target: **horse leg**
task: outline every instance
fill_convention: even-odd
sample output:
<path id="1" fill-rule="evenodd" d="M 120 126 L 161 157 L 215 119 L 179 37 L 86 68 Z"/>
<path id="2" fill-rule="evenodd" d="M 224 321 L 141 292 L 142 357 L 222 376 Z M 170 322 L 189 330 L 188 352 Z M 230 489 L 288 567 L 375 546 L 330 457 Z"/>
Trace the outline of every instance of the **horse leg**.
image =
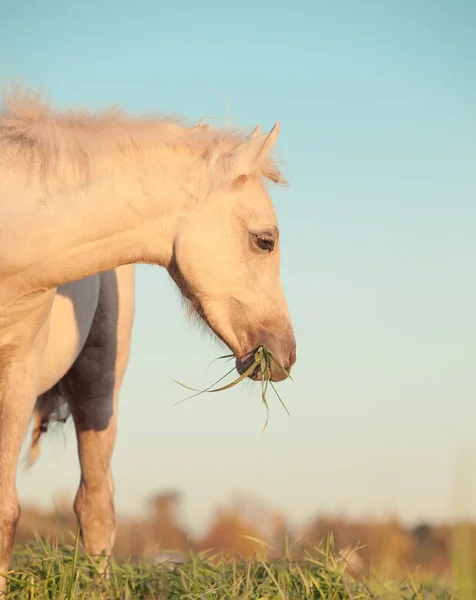
<path id="1" fill-rule="evenodd" d="M 110 464 L 115 442 L 117 422 L 117 392 L 111 384 L 111 388 L 107 393 L 104 389 L 101 395 L 94 397 L 86 393 L 74 395 L 72 411 L 77 433 L 78 451 L 81 469 L 81 479 L 74 503 L 74 508 L 80 528 L 82 539 L 86 552 L 93 558 L 104 552 L 107 559 L 110 555 L 115 541 L 114 485 Z"/>
<path id="2" fill-rule="evenodd" d="M 133 290 L 134 282 L 133 266 L 127 266 L 102 274 L 98 305 L 88 338 L 82 351 L 66 376 L 66 383 L 70 408 L 75 423 L 81 472 L 80 483 L 74 504 L 85 550 L 92 557 L 104 552 L 108 560 L 111 553 L 115 538 L 114 486 L 110 464 L 116 437 L 118 396 L 129 358 L 134 306 Z M 107 570 L 108 563 L 106 559 L 101 570 Z"/>
<path id="3" fill-rule="evenodd" d="M 13 316 L 0 313 L 0 541 L 0 573 L 6 573 L 9 568 L 17 525 L 21 512 L 16 486 L 16 474 L 21 447 L 29 424 L 36 398 L 39 379 L 41 358 L 45 347 L 48 335 L 48 313 L 54 293 L 47 294 L 33 302 L 33 306 L 24 305 L 14 309 Z M 6 591 L 6 578 L 0 575 L 0 596 Z"/>

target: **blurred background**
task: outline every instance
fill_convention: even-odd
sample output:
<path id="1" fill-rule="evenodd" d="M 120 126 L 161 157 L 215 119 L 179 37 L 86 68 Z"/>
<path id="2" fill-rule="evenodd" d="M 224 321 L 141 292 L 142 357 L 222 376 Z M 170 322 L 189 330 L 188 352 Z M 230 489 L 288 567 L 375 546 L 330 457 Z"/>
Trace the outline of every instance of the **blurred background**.
<path id="1" fill-rule="evenodd" d="M 266 415 L 258 387 L 250 382 L 221 394 L 201 396 L 175 406 L 188 392 L 171 381 L 176 378 L 193 387 L 209 385 L 225 372 L 217 363 L 205 370 L 210 361 L 223 353 L 217 342 L 187 321 L 178 294 L 164 269 L 138 266 L 136 317 L 131 360 L 121 395 L 118 439 L 113 462 L 119 518 L 118 551 L 152 555 L 163 548 L 219 547 L 247 554 L 240 531 L 266 539 L 279 555 L 288 533 L 314 543 L 332 529 L 341 548 L 363 541 L 362 561 L 383 555 L 382 544 L 404 560 L 443 566 L 449 558 L 448 531 L 454 520 L 475 519 L 476 399 L 476 273 L 476 5 L 471 0 L 367 1 L 224 2 L 84 0 L 80 2 L 3 0 L 0 21 L 0 83 L 19 81 L 49 94 L 57 105 L 99 109 L 115 103 L 132 112 L 160 111 L 180 114 L 195 122 L 207 115 L 211 124 L 270 129 L 276 120 L 282 123 L 277 149 L 290 187 L 272 190 L 282 235 L 282 278 L 295 328 L 299 356 L 292 381 L 278 385 L 291 416 L 271 397 L 269 428 L 261 434 Z M 60 521 L 70 523 L 70 506 L 80 479 L 73 428 L 69 424 L 44 438 L 38 463 L 30 470 L 19 469 L 18 486 L 24 510 L 19 531 L 20 542 L 36 531 L 50 535 Z"/>

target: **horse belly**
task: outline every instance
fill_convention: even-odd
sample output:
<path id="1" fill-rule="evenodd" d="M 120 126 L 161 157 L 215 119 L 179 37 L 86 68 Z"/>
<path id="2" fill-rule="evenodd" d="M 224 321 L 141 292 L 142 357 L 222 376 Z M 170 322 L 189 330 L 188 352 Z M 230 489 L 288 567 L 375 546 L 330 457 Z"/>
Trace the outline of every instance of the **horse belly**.
<path id="1" fill-rule="evenodd" d="M 100 275 L 96 275 L 63 285 L 57 289 L 50 316 L 48 341 L 45 350 L 42 361 L 40 376 L 39 395 L 48 390 L 60 380 L 72 366 L 82 349 L 90 330 L 98 302 L 100 283 Z"/>

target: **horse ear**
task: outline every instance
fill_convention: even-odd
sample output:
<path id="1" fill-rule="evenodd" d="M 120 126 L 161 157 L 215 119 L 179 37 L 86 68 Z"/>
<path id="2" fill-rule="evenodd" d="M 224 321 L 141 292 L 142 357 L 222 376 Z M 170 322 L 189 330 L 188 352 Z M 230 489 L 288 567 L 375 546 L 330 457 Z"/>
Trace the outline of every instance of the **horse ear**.
<path id="1" fill-rule="evenodd" d="M 261 125 L 257 125 L 253 131 L 249 134 L 248 139 L 253 139 L 257 137 L 262 134 L 262 129 Z"/>
<path id="2" fill-rule="evenodd" d="M 269 133 L 263 134 L 255 133 L 256 129 L 252 133 L 247 140 L 234 149 L 228 159 L 232 171 L 233 177 L 237 178 L 241 175 L 246 175 L 261 168 L 270 151 L 276 143 L 279 132 L 280 124 L 278 121 L 273 127 Z"/>

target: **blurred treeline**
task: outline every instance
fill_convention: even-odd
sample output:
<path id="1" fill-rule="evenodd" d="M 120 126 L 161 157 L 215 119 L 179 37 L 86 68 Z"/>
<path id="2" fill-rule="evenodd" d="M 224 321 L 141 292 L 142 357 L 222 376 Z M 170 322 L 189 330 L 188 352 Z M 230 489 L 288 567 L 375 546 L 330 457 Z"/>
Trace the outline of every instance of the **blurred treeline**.
<path id="1" fill-rule="evenodd" d="M 371 570 L 384 571 L 393 576 L 415 571 L 423 576 L 445 576 L 450 573 L 455 550 L 469 552 L 476 558 L 476 525 L 465 523 L 453 525 L 421 523 L 413 527 L 406 527 L 395 519 L 357 521 L 338 517 L 315 516 L 297 531 L 288 525 L 285 515 L 273 510 L 250 498 L 242 497 L 229 505 L 216 510 L 205 533 L 198 537 L 192 535 L 181 522 L 179 510 L 181 495 L 173 491 L 156 495 L 148 501 L 148 514 L 144 519 L 118 517 L 115 556 L 119 558 L 129 555 L 139 556 L 153 560 L 164 560 L 170 551 L 176 551 L 178 556 L 191 552 L 221 553 L 228 557 L 252 559 L 256 551 L 268 559 L 287 557 L 298 560 L 331 538 L 334 550 L 347 557 L 350 567 L 357 573 L 367 574 Z M 16 544 L 23 544 L 39 538 L 49 542 L 57 541 L 70 543 L 77 527 L 71 500 L 62 499 L 49 514 L 32 507 L 24 507 L 17 531 Z M 357 547 L 358 551 L 348 554 Z"/>

